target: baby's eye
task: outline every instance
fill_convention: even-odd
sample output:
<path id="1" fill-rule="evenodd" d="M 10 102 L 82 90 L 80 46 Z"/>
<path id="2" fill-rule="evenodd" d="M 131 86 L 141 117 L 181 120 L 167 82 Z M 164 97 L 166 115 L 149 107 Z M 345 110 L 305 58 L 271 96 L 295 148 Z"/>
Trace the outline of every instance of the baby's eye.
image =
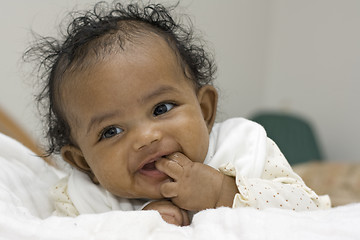
<path id="1" fill-rule="evenodd" d="M 153 115 L 156 116 L 163 114 L 171 110 L 175 105 L 176 104 L 168 103 L 162 103 L 158 105 L 157 105 L 154 110 Z"/>
<path id="2" fill-rule="evenodd" d="M 100 140 L 105 139 L 107 139 L 113 137 L 118 134 L 122 133 L 123 131 L 124 130 L 118 127 L 112 126 L 107 128 L 101 133 Z"/>

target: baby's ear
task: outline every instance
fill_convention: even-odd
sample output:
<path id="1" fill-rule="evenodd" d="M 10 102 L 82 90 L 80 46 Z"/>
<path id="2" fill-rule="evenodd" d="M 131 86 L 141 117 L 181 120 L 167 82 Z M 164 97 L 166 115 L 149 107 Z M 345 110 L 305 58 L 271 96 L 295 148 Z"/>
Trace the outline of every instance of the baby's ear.
<path id="1" fill-rule="evenodd" d="M 87 174 L 91 179 L 94 183 L 98 183 L 98 181 L 84 157 L 82 151 L 78 148 L 74 146 L 70 145 L 66 145 L 61 148 L 61 153 L 62 157 L 66 162 L 75 167 L 79 170 Z"/>
<path id="2" fill-rule="evenodd" d="M 198 99 L 204 119 L 207 125 L 209 132 L 210 132 L 215 121 L 216 114 L 217 108 L 218 95 L 217 91 L 213 86 L 209 85 L 205 85 L 198 90 L 197 95 Z"/>

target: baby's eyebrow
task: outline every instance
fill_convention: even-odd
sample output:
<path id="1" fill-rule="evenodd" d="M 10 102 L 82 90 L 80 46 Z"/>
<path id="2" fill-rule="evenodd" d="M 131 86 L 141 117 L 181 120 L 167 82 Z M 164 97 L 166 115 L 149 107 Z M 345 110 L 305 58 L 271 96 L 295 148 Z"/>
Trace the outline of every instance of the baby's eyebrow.
<path id="1" fill-rule="evenodd" d="M 161 86 L 148 94 L 140 98 L 138 101 L 141 104 L 143 104 L 155 97 L 156 97 L 162 94 L 169 93 L 173 93 L 177 92 L 176 88 L 172 87 L 174 86 L 164 85 L 166 86 Z"/>
<path id="2" fill-rule="evenodd" d="M 112 112 L 107 112 L 103 114 L 102 114 L 92 117 L 87 127 L 87 135 L 94 127 L 94 126 L 98 125 L 103 121 L 107 119 L 112 118 L 121 114 L 120 111 L 110 111 Z"/>

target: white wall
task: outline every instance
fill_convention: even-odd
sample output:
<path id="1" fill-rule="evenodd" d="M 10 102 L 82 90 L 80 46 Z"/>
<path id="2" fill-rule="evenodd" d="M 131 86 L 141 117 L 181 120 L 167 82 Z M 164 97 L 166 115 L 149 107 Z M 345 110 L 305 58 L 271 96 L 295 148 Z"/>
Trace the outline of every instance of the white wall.
<path id="1" fill-rule="evenodd" d="M 29 1 L 25 0 L 19 0 L 17 1 L 1 1 L 0 16 L 1 41 L 0 48 L 0 107 L 12 117 L 17 122 L 22 125 L 29 134 L 40 143 L 42 138 L 42 128 L 34 102 L 35 87 L 34 85 L 35 81 L 29 76 L 32 69 L 30 65 L 24 64 L 21 58 L 23 53 L 33 39 L 32 37 L 31 30 L 44 35 L 53 35 L 58 33 L 56 27 L 68 10 L 73 9 L 75 5 L 85 5 L 90 4 L 91 0 L 33 0 Z"/>
<path id="2" fill-rule="evenodd" d="M 265 76 L 265 96 L 262 106 L 268 108 L 284 108 L 304 115 L 315 123 L 316 127 L 327 157 L 331 160 L 339 160 L 337 159 L 360 161 L 360 150 L 358 146 L 360 133 L 360 97 L 359 93 L 360 89 L 360 1 L 354 0 L 307 0 L 297 1 L 277 0 L 272 2 L 271 16 L 269 30 L 269 45 Z"/>
<path id="3" fill-rule="evenodd" d="M 216 55 L 216 61 L 218 65 L 218 78 L 216 84 L 220 89 L 220 99 L 218 119 L 224 119 L 235 116 L 243 116 L 256 109 L 260 106 L 263 100 L 264 73 L 266 61 L 267 43 L 267 30 L 268 20 L 270 16 L 270 1 L 264 0 L 246 1 L 229 0 L 225 1 L 208 1 L 204 4 L 205 1 L 193 1 L 189 8 L 195 18 L 195 25 L 200 28 L 213 47 Z"/>
<path id="4" fill-rule="evenodd" d="M 302 114 L 315 124 L 326 155 L 329 160 L 360 161 L 360 149 L 357 145 L 360 134 L 359 90 L 360 64 L 360 1 L 354 0 L 229 0 L 225 1 L 205 0 L 182 0 L 181 7 L 193 16 L 194 23 L 202 32 L 210 43 L 210 47 L 215 50 L 219 70 L 217 84 L 221 91 L 219 120 L 234 116 L 248 116 L 260 109 L 270 109 L 285 110 Z M 21 55 L 31 39 L 30 29 L 45 35 L 56 33 L 56 27 L 68 9 L 72 9 L 75 5 L 84 6 L 96 1 L 84 0 L 73 1 L 47 0 L 19 0 L 3 2 L 0 11 L 0 28 L 2 32 L 0 66 L 0 105 L 32 134 L 36 139 L 40 139 L 41 128 L 32 99 L 33 91 L 33 80 L 27 76 L 29 65 L 21 66 Z"/>

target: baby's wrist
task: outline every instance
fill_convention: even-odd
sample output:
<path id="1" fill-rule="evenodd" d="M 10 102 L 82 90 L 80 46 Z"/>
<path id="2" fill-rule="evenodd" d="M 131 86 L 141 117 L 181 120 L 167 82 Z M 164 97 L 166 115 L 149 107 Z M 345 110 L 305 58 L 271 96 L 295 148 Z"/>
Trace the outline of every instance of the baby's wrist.
<path id="1" fill-rule="evenodd" d="M 224 174 L 219 196 L 217 201 L 215 205 L 215 208 L 222 207 L 232 207 L 233 201 L 234 198 L 236 193 L 238 193 L 238 189 L 236 185 L 234 177 L 229 176 Z"/>

